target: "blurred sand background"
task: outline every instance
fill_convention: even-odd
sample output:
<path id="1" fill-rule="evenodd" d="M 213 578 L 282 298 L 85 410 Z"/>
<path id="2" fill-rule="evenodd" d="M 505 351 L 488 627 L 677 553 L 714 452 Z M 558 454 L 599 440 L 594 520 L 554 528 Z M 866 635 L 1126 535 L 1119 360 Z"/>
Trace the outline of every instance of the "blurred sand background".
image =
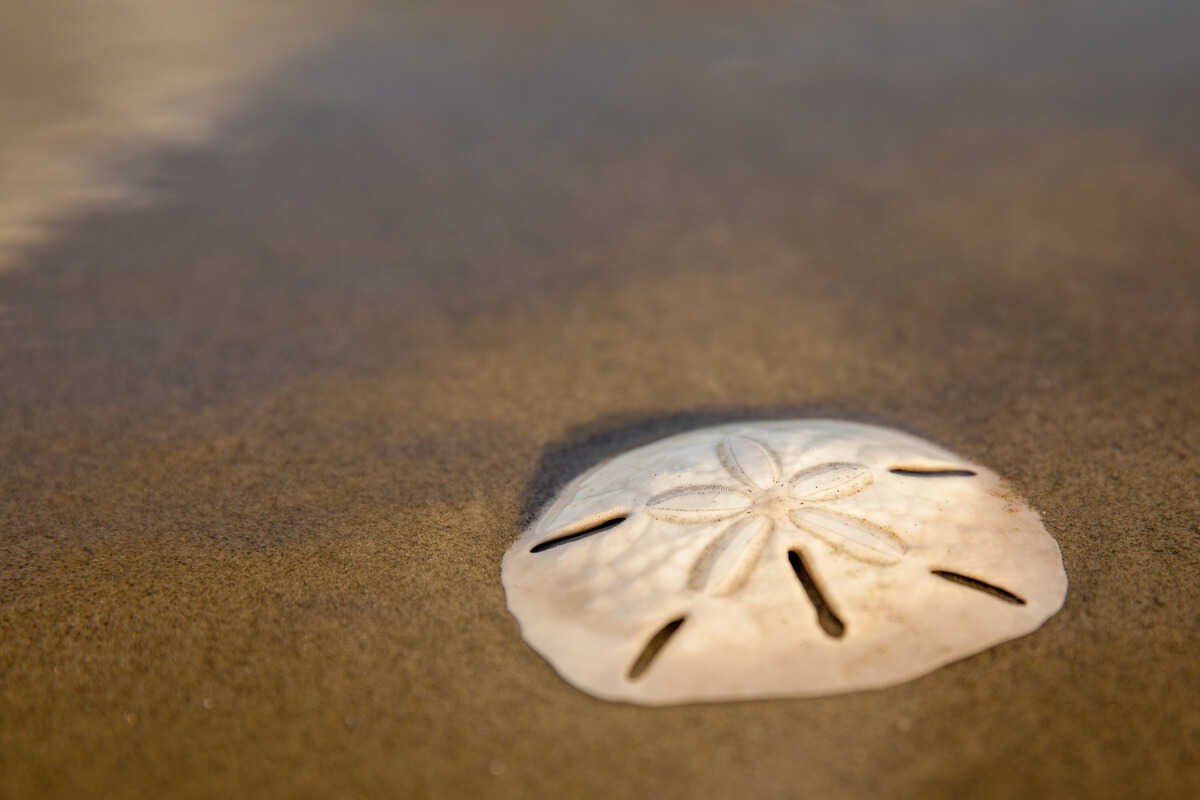
<path id="1" fill-rule="evenodd" d="M 341 17 L 334 4 L 317 0 L 257 0 L 251 3 L 224 0 L 196 3 L 185 0 L 5 0 L 0 20 L 0 270 L 16 261 L 20 250 L 44 238 L 50 225 L 93 206 L 128 207 L 153 195 L 153 179 L 143 158 L 148 151 L 195 147 L 213 136 L 224 116 L 248 101 L 261 76 L 320 37 Z"/>
<path id="2" fill-rule="evenodd" d="M 57 16 L 25 1 L 4 7 L 25 21 L 28 38 L 3 25 L 0 232 L 0 797 L 14 797 L 1049 797 L 1196 797 L 1200 790 L 1200 176 L 1200 6 L 1187 0 L 1056 2 L 539 3 L 322 7 L 115 4 L 108 14 L 82 3 Z M 599 702 L 569 687 L 522 642 L 499 585 L 499 558 L 554 489 L 597 460 L 646 439 L 716 419 L 818 414 L 882 422 L 927 436 L 998 471 L 1038 510 L 1061 547 L 1071 585 L 1064 610 L 1037 632 L 893 689 L 831 698 L 648 709 Z"/>

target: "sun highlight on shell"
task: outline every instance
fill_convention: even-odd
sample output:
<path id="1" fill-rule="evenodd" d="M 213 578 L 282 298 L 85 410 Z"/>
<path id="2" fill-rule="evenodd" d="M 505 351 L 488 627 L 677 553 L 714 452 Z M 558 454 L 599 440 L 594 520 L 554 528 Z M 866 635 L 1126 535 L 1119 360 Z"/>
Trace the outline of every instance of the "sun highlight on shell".
<path id="1" fill-rule="evenodd" d="M 1067 584 L 1059 551 L 1035 512 L 1012 499 L 995 474 L 917 437 L 876 426 L 831 419 L 733 423 L 679 434 L 617 456 L 574 480 L 515 544 L 503 561 L 503 579 L 510 609 L 521 625 L 522 636 L 570 683 L 600 698 L 651 705 L 771 697 L 822 695 L 892 686 L 1036 629 L 1062 606 Z"/>

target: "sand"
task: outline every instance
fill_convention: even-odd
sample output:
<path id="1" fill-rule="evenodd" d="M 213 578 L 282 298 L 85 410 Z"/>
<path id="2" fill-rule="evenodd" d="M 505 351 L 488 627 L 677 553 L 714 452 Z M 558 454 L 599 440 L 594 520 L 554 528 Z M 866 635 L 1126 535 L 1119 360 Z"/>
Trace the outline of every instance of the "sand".
<path id="1" fill-rule="evenodd" d="M 0 797 L 53 797 L 1195 797 L 1200 788 L 1200 135 L 1198 7 L 1189 2 L 929 3 L 588 8 L 556 11 L 528 2 L 482 17 L 452 10 L 380 11 L 279 70 L 208 146 L 145 154 L 159 200 L 139 208 L 101 209 L 63 225 L 0 281 Z M 1065 608 L 1037 632 L 893 689 L 835 697 L 652 709 L 600 702 L 569 687 L 521 639 L 499 582 L 500 557 L 555 489 L 601 458 L 665 433 L 726 419 L 816 415 L 873 421 L 915 432 L 996 470 L 1038 511 L 1061 547 L 1070 586 Z"/>

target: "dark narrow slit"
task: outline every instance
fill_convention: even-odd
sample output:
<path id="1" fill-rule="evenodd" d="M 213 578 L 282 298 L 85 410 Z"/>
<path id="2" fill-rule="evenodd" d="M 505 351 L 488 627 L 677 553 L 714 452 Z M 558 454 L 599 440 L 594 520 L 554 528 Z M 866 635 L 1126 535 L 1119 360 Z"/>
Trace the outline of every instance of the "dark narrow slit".
<path id="1" fill-rule="evenodd" d="M 815 609 L 820 626 L 830 637 L 839 638 L 843 636 L 845 631 L 845 625 L 834 612 L 823 596 L 805 565 L 799 551 L 789 551 L 789 562 Z"/>
<path id="2" fill-rule="evenodd" d="M 685 621 L 686 616 L 670 622 L 654 634 L 631 667 L 628 674 L 629 680 L 637 680 L 646 672 L 673 635 L 678 631 Z"/>
<path id="3" fill-rule="evenodd" d="M 1026 601 L 1022 598 L 1001 588 L 977 579 L 952 572 L 940 570 L 932 570 L 932 574 L 951 582 L 988 594 L 1006 602 L 1018 605 L 1025 605 Z"/>
<path id="4" fill-rule="evenodd" d="M 972 470 L 950 469 L 939 469 L 905 468 L 902 467 L 889 470 L 893 474 L 912 477 L 972 477 L 978 474 Z"/>
<path id="5" fill-rule="evenodd" d="M 602 522 L 587 529 L 548 540 L 535 545 L 530 552 L 537 553 L 575 541 L 613 528 L 625 521 L 626 517 L 622 516 Z"/>

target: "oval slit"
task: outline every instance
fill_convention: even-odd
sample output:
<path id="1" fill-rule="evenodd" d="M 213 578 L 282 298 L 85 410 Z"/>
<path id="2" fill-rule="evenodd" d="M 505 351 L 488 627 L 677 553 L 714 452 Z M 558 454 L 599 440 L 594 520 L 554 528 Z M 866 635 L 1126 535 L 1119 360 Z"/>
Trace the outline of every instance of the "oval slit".
<path id="1" fill-rule="evenodd" d="M 942 570 L 931 570 L 932 574 L 951 582 L 985 593 L 1004 601 L 1016 605 L 1026 605 L 1026 600 L 1004 589 L 974 578 L 956 573 Z"/>
<path id="2" fill-rule="evenodd" d="M 584 530 L 556 537 L 540 543 L 531 548 L 530 553 L 538 553 L 588 537 L 611 529 L 624 522 L 628 517 L 621 516 L 616 518 L 607 520 Z"/>
<path id="3" fill-rule="evenodd" d="M 820 627 L 832 638 L 841 638 L 845 632 L 845 625 L 831 608 L 813 579 L 806 566 L 800 553 L 793 550 L 788 553 L 789 562 L 792 568 L 814 607 Z"/>
<path id="4" fill-rule="evenodd" d="M 973 477 L 977 475 L 976 471 L 961 469 L 926 469 L 915 467 L 899 467 L 888 470 L 893 474 L 910 477 L 931 477 L 935 478 L 946 477 Z"/>
<path id="5" fill-rule="evenodd" d="M 681 617 L 668 623 L 655 633 L 630 668 L 628 675 L 629 680 L 636 680 L 644 674 L 661 652 L 671 638 L 685 622 L 686 617 Z"/>

